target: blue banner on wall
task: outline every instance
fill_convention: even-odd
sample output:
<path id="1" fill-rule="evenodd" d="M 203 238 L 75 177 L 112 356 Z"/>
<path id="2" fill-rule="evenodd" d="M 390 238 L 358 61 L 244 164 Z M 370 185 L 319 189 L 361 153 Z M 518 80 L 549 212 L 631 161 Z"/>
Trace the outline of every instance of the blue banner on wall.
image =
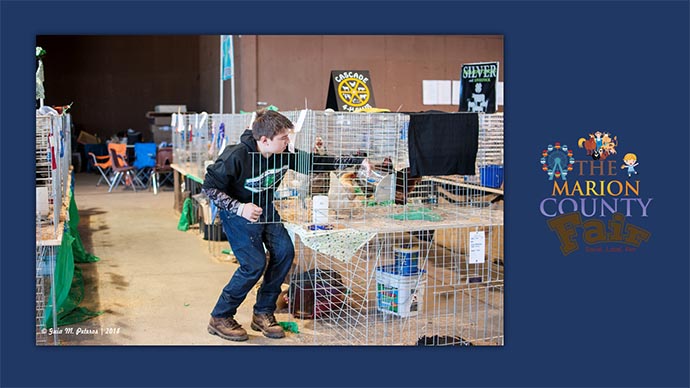
<path id="1" fill-rule="evenodd" d="M 233 55 L 234 53 L 232 39 L 232 35 L 221 35 L 222 59 L 222 72 L 221 76 L 222 80 L 227 80 L 232 78 L 233 74 Z"/>

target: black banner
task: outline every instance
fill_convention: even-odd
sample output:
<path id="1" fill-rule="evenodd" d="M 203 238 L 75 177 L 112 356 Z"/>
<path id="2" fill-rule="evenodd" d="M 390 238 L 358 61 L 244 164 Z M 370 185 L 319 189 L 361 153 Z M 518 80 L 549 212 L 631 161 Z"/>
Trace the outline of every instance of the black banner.
<path id="1" fill-rule="evenodd" d="M 459 112 L 475 112 L 494 113 L 497 107 L 496 94 L 496 84 L 498 77 L 498 62 L 481 63 L 463 64 L 461 68 L 460 79 L 460 97 Z"/>
<path id="2" fill-rule="evenodd" d="M 373 91 L 371 84 L 371 79 L 368 70 L 339 70 L 331 72 L 329 83 L 329 87 L 326 105 L 326 109 L 330 108 L 336 111 L 347 111 L 352 112 L 366 108 L 371 108 L 375 106 Z"/>

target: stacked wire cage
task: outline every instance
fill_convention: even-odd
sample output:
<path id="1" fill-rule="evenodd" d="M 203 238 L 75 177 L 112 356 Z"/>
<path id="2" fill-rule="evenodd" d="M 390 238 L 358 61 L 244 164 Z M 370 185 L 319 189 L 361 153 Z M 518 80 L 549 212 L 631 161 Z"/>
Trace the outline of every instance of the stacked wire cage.
<path id="1" fill-rule="evenodd" d="M 56 301 L 55 291 L 52 286 L 54 279 L 55 264 L 68 214 L 68 204 L 70 180 L 71 146 L 71 118 L 69 114 L 56 115 L 48 114 L 36 114 L 36 121 L 36 210 L 35 214 L 36 224 L 36 345 L 50 344 L 51 340 L 55 344 L 59 343 L 57 331 L 49 332 L 47 328 L 46 315 L 46 307 L 50 305 L 54 306 Z M 53 314 L 52 328 L 57 326 L 57 317 Z"/>
<path id="2" fill-rule="evenodd" d="M 173 114 L 173 159 L 177 165 L 190 174 L 203 180 L 208 163 L 215 161 L 225 146 L 238 143 L 241 133 L 250 126 L 252 114 L 209 114 L 205 113 L 199 113 Z"/>
<path id="3" fill-rule="evenodd" d="M 193 204 L 191 217 L 199 228 L 199 232 L 208 243 L 209 252 L 216 257 L 227 258 L 232 254 L 228 246 L 217 213 L 210 202 L 201 191 L 201 187 L 207 166 L 215 161 L 225 147 L 239 143 L 240 135 L 250 126 L 252 114 L 219 114 L 195 113 L 193 114 L 173 114 L 173 159 L 178 168 L 186 173 L 183 178 L 182 188 L 193 200 Z"/>
<path id="4" fill-rule="evenodd" d="M 297 172 L 290 172 L 275 190 L 275 203 L 283 222 L 295 241 L 296 260 L 289 279 L 289 290 L 285 296 L 290 316 L 298 324 L 300 342 L 319 345 L 503 345 L 503 212 L 499 196 L 503 194 L 494 181 L 483 188 L 484 179 L 473 184 L 474 176 L 410 177 L 407 143 L 409 116 L 398 113 L 349 113 L 304 110 L 284 113 L 295 125 L 295 133 L 291 135 L 294 147 L 310 154 L 295 153 Z M 503 165 L 494 155 L 494 149 L 502 149 L 501 140 L 487 142 L 489 132 L 497 131 L 494 123 L 503 119 L 481 114 L 479 133 L 479 149 L 476 160 L 477 172 L 486 166 Z M 366 157 L 374 169 L 364 168 L 360 161 Z"/>

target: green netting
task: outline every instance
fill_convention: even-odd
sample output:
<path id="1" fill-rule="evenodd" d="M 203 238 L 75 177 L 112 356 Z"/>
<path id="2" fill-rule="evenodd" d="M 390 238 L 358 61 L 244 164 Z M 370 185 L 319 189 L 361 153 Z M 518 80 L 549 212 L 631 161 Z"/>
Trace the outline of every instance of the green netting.
<path id="1" fill-rule="evenodd" d="M 76 227 L 79 221 L 79 216 L 74 197 L 72 194 L 69 209 L 69 222 L 65 224 L 65 228 L 59 251 L 56 258 L 54 276 L 51 286 L 55 293 L 55 305 L 57 309 L 53 308 L 52 298 L 48 298 L 44 319 L 44 324 L 47 329 L 53 327 L 53 311 L 57 310 L 57 326 L 67 325 L 83 321 L 92 317 L 102 314 L 102 312 L 95 312 L 79 306 L 84 296 L 84 289 L 83 278 L 81 269 L 75 266 L 75 262 L 85 263 L 99 261 L 99 258 L 85 251 L 80 237 Z"/>
<path id="2" fill-rule="evenodd" d="M 57 307 L 57 318 L 58 326 L 67 325 L 83 321 L 92 317 L 102 314 L 102 312 L 94 312 L 82 307 L 78 307 L 84 296 L 84 290 L 83 279 L 81 269 L 74 266 L 74 255 L 72 249 L 74 240 L 68 224 L 67 224 L 56 260 L 53 283 L 51 285 L 55 290 L 55 304 Z M 49 298 L 44 319 L 44 323 L 47 329 L 53 327 L 53 310 L 52 299 Z"/>
<path id="3" fill-rule="evenodd" d="M 193 212 L 193 203 L 191 198 L 186 198 L 183 204 L 182 214 L 178 223 L 177 230 L 184 231 L 188 230 L 190 225 L 194 223 L 192 216 Z"/>
<path id="4" fill-rule="evenodd" d="M 60 314 L 61 306 L 63 305 L 69 294 L 73 278 L 74 270 L 74 263 L 71 245 L 74 239 L 69 233 L 64 233 L 60 247 L 56 258 L 54 274 L 51 286 L 52 290 L 55 294 L 55 305 L 58 306 L 58 321 Z M 50 297 L 45 310 L 44 321 L 46 327 L 52 327 L 53 321 L 52 315 L 53 313 L 53 301 Z"/>
<path id="5" fill-rule="evenodd" d="M 404 221 L 411 220 L 421 220 L 437 222 L 442 220 L 442 216 L 438 214 L 433 212 L 429 209 L 423 208 L 407 210 L 404 213 L 391 215 L 389 217 L 396 220 L 400 220 Z"/>
<path id="6" fill-rule="evenodd" d="M 86 308 L 77 306 L 82 302 L 84 295 L 84 285 L 82 271 L 79 267 L 75 267 L 74 275 L 68 297 L 60 308 L 58 315 L 58 325 L 61 326 L 81 322 L 85 320 L 102 314 L 102 311 L 92 311 Z"/>
<path id="7" fill-rule="evenodd" d="M 101 259 L 94 255 L 85 251 L 80 235 L 77 228 L 79 221 L 79 216 L 78 211 L 74 197 L 72 194 L 69 209 L 69 228 L 74 239 L 72 246 L 74 261 L 78 263 L 95 262 L 99 261 Z"/>

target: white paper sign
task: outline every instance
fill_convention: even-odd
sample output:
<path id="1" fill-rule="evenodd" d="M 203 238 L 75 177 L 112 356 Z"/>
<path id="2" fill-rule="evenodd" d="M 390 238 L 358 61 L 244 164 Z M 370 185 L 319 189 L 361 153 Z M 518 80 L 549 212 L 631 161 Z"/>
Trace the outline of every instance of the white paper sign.
<path id="1" fill-rule="evenodd" d="M 437 88 L 438 86 L 435 80 L 422 80 L 423 96 L 423 105 L 433 105 L 437 104 L 437 98 L 438 92 Z"/>
<path id="2" fill-rule="evenodd" d="M 485 258 L 485 231 L 476 231 L 474 232 L 470 232 L 469 237 L 470 252 L 469 261 L 470 264 L 474 264 L 483 263 Z"/>
<path id="3" fill-rule="evenodd" d="M 451 101 L 451 80 L 423 80 L 423 105 L 449 105 Z"/>
<path id="4" fill-rule="evenodd" d="M 453 105 L 459 105 L 460 99 L 460 81 L 458 80 L 452 80 L 452 84 L 451 103 Z"/>

